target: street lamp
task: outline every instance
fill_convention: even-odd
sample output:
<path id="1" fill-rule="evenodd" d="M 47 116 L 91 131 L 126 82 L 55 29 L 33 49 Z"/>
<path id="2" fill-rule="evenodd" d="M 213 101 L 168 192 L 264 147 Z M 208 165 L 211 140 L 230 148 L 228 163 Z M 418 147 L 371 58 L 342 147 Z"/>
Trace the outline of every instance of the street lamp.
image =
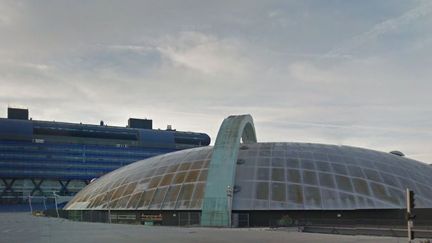
<path id="1" fill-rule="evenodd" d="M 55 207 L 57 215 L 57 218 L 59 218 L 59 214 L 57 202 L 57 196 L 58 196 L 55 192 L 54 190 L 53 192 L 55 203 Z"/>
<path id="2" fill-rule="evenodd" d="M 228 226 L 231 227 L 232 221 L 231 223 L 232 219 L 231 217 L 232 211 L 232 204 L 233 188 L 229 185 L 228 185 L 226 190 L 227 194 L 227 202 L 228 218 Z"/>

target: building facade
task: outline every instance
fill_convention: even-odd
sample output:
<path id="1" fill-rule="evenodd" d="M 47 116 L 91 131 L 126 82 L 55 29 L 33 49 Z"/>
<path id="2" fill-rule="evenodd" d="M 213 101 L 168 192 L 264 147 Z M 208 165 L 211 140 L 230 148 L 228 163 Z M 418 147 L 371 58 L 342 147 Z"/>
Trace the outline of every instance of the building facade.
<path id="1" fill-rule="evenodd" d="M 39 197 L 51 197 L 53 194 L 67 196 L 73 195 L 87 185 L 90 181 L 116 169 L 136 161 L 179 150 L 209 145 L 210 141 L 209 136 L 203 133 L 183 132 L 172 130 L 153 130 L 151 120 L 130 118 L 127 127 L 107 126 L 102 122 L 98 125 L 43 121 L 29 119 L 28 110 L 8 108 L 8 118 L 0 118 L 0 204 L 20 203 L 27 200 L 30 195 L 35 200 Z"/>

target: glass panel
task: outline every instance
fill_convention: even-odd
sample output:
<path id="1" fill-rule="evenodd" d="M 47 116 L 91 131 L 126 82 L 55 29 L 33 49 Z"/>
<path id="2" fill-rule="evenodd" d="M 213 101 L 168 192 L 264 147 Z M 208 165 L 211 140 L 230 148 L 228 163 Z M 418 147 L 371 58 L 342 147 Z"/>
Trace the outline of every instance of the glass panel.
<path id="1" fill-rule="evenodd" d="M 94 199 L 92 204 L 88 206 L 94 207 L 97 207 L 101 205 L 104 201 L 103 200 L 106 194 L 101 194 Z"/>
<path id="2" fill-rule="evenodd" d="M 173 185 L 175 186 L 171 186 L 168 191 L 165 199 L 163 204 L 163 208 L 174 208 L 176 203 L 177 198 L 181 188 L 181 185 Z"/>
<path id="3" fill-rule="evenodd" d="M 364 178 L 364 175 L 362 171 L 361 167 L 355 166 L 348 166 L 348 170 L 350 175 L 356 177 Z"/>
<path id="4" fill-rule="evenodd" d="M 300 185 L 290 184 L 287 187 L 287 198 L 289 202 L 297 204 L 303 204 L 304 200 L 303 199 L 303 191 L 301 186 Z"/>
<path id="5" fill-rule="evenodd" d="M 119 198 L 120 198 L 123 193 L 123 192 L 126 188 L 126 185 L 120 187 L 118 187 L 113 194 L 111 198 L 111 201 L 113 201 Z"/>
<path id="6" fill-rule="evenodd" d="M 152 201 L 151 202 L 150 208 L 157 209 L 159 209 L 161 206 L 163 200 L 168 189 L 168 187 L 163 187 L 165 188 L 158 188 L 156 191 Z"/>
<path id="7" fill-rule="evenodd" d="M 175 177 L 174 180 L 173 184 L 174 183 L 175 184 L 179 184 L 183 183 L 184 180 L 187 172 L 178 172 Z"/>
<path id="8" fill-rule="evenodd" d="M 193 182 L 197 181 L 200 171 L 201 170 L 194 170 L 192 171 L 193 170 L 189 171 L 189 172 L 185 180 L 185 182 Z"/>
<path id="9" fill-rule="evenodd" d="M 401 186 L 404 188 L 410 188 L 412 190 L 417 191 L 416 188 L 415 183 L 411 180 L 407 178 L 407 175 L 403 176 L 405 177 L 397 177 L 399 181 Z"/>
<path id="10" fill-rule="evenodd" d="M 335 180 L 338 188 L 342 190 L 348 191 L 349 192 L 353 192 L 353 190 L 350 178 L 345 176 L 335 175 Z"/>
<path id="11" fill-rule="evenodd" d="M 372 191 L 375 196 L 376 197 L 381 200 L 387 201 L 388 199 L 387 193 L 385 187 L 381 184 L 375 183 L 371 182 L 373 183 L 370 183 L 370 188 L 371 186 Z"/>
<path id="12" fill-rule="evenodd" d="M 278 148 L 278 150 L 273 150 L 272 152 L 272 156 L 273 158 L 277 158 L 277 157 L 281 158 L 285 156 L 285 150 L 284 152 L 283 148 Z"/>
<path id="13" fill-rule="evenodd" d="M 130 194 L 135 190 L 137 183 L 138 182 L 135 182 L 128 184 L 122 195 L 125 196 Z"/>
<path id="14" fill-rule="evenodd" d="M 295 183 L 301 183 L 301 181 L 300 172 L 297 170 L 291 169 L 287 169 L 287 181 L 289 181 Z"/>
<path id="15" fill-rule="evenodd" d="M 144 179 L 140 181 L 139 182 L 136 187 L 135 190 L 135 192 L 139 192 L 144 191 L 147 189 L 148 189 L 148 187 L 150 180 L 151 179 L 148 178 Z"/>
<path id="16" fill-rule="evenodd" d="M 122 184 L 122 182 L 123 182 L 125 178 L 115 178 L 117 179 L 113 184 L 111 188 L 115 188 Z"/>
<path id="17" fill-rule="evenodd" d="M 205 184 L 203 183 L 198 183 L 197 185 L 196 183 L 194 195 L 192 198 L 192 200 L 190 206 L 192 208 L 201 208 L 202 201 L 204 194 Z"/>
<path id="18" fill-rule="evenodd" d="M 117 204 L 116 207 L 117 208 L 126 208 L 126 206 L 130 198 L 130 196 L 126 196 L 121 198 L 120 199 Z"/>
<path id="19" fill-rule="evenodd" d="M 352 181 L 356 192 L 360 194 L 369 195 L 370 195 L 369 188 L 367 181 L 357 178 L 352 178 Z"/>
<path id="20" fill-rule="evenodd" d="M 265 167 L 269 167 L 270 165 L 270 158 L 263 157 L 259 157 L 257 160 L 257 165 L 260 166 Z"/>
<path id="21" fill-rule="evenodd" d="M 272 200 L 275 201 L 284 201 L 286 200 L 285 195 L 286 190 L 285 185 L 286 184 L 280 183 L 272 183 Z"/>
<path id="22" fill-rule="evenodd" d="M 268 200 L 269 196 L 269 192 L 268 188 L 269 184 L 268 182 L 257 182 L 256 195 L 256 199 L 264 200 Z"/>
<path id="23" fill-rule="evenodd" d="M 150 181 L 148 188 L 153 188 L 157 187 L 159 183 L 162 178 L 162 176 L 156 176 L 158 177 L 153 177 Z"/>
<path id="24" fill-rule="evenodd" d="M 282 168 L 273 168 L 272 171 L 272 180 L 275 181 L 285 181 L 285 175 L 284 171 L 286 171 Z"/>
<path id="25" fill-rule="evenodd" d="M 171 173 L 176 172 L 180 165 L 179 164 L 175 164 L 170 166 L 169 167 L 166 173 Z"/>
<path id="26" fill-rule="evenodd" d="M 322 171 L 323 172 L 332 172 L 332 171 L 328 162 L 316 161 L 315 162 L 317 169 L 318 170 Z"/>
<path id="27" fill-rule="evenodd" d="M 180 171 L 189 170 L 189 169 L 191 165 L 191 163 L 189 162 L 185 162 L 187 163 L 183 163 L 181 164 L 179 169 L 178 170 Z"/>
<path id="28" fill-rule="evenodd" d="M 301 167 L 304 169 L 315 170 L 315 165 L 313 161 L 309 159 L 301 159 Z"/>
<path id="29" fill-rule="evenodd" d="M 364 168 L 363 171 L 367 178 L 374 181 L 378 182 L 382 182 L 378 172 L 377 171 Z"/>
<path id="30" fill-rule="evenodd" d="M 315 160 L 324 161 L 328 161 L 328 157 L 327 154 L 323 153 L 317 153 L 319 152 L 315 153 L 314 151 L 313 156 Z"/>
<path id="31" fill-rule="evenodd" d="M 254 190 L 253 192 L 254 184 L 257 182 L 253 181 L 240 181 L 236 180 L 236 185 L 239 185 L 241 189 L 241 190 L 236 193 L 235 194 L 234 198 L 245 198 L 250 199 L 254 197 Z"/>
<path id="32" fill-rule="evenodd" d="M 262 147 L 260 151 L 259 150 L 259 155 L 260 157 L 267 156 L 271 156 L 271 154 L 270 150 L 264 149 L 263 151 Z"/>
<path id="33" fill-rule="evenodd" d="M 143 177 L 149 177 L 153 176 L 156 172 L 156 169 L 150 169 L 152 170 L 148 169 L 144 171 Z"/>
<path id="34" fill-rule="evenodd" d="M 315 187 L 311 187 L 305 186 L 304 189 L 304 193 L 305 207 L 310 208 L 317 208 L 321 207 L 321 197 L 320 193 L 319 188 Z"/>
<path id="35" fill-rule="evenodd" d="M 201 169 L 202 165 L 203 165 L 203 161 L 197 161 L 192 163 L 191 170 L 200 169 Z"/>
<path id="36" fill-rule="evenodd" d="M 254 180 L 255 178 L 255 167 L 249 167 L 241 166 L 237 166 L 236 173 L 236 180 Z"/>
<path id="37" fill-rule="evenodd" d="M 109 202 L 108 203 L 107 209 L 108 208 L 116 208 L 116 206 L 119 200 L 113 200 Z"/>
<path id="38" fill-rule="evenodd" d="M 333 188 L 335 187 L 334 183 L 334 179 L 332 174 L 324 173 L 319 173 L 319 177 L 320 185 L 326 187 Z"/>
<path id="39" fill-rule="evenodd" d="M 140 199 L 139 204 L 138 202 L 137 208 L 145 208 L 149 205 L 151 200 L 152 200 L 155 189 L 151 189 L 153 190 L 146 191 L 142 196 Z"/>
<path id="40" fill-rule="evenodd" d="M 194 188 L 194 184 L 184 184 L 182 187 L 179 198 L 177 202 L 177 207 L 180 208 L 188 208 L 190 203 L 191 198 L 193 193 Z"/>
<path id="41" fill-rule="evenodd" d="M 322 199 L 322 203 L 324 208 L 327 209 L 341 209 L 340 204 L 340 200 L 337 191 L 331 190 L 321 189 Z"/>
<path id="42" fill-rule="evenodd" d="M 285 163 L 283 158 L 277 157 L 273 157 L 271 161 L 272 161 L 272 167 L 284 167 Z"/>
<path id="43" fill-rule="evenodd" d="M 335 173 L 341 174 L 343 175 L 347 175 L 348 173 L 347 174 L 347 169 L 345 165 L 338 164 L 332 163 L 331 165 Z"/>
<path id="44" fill-rule="evenodd" d="M 303 171 L 303 182 L 306 184 L 314 185 L 318 185 L 317 182 L 317 180 L 316 173 L 312 171 Z"/>
<path id="45" fill-rule="evenodd" d="M 174 173 L 169 173 L 171 174 L 165 174 L 159 186 L 165 186 L 171 184 L 171 182 L 174 176 Z"/>
<path id="46" fill-rule="evenodd" d="M 286 161 L 286 166 L 292 168 L 299 168 L 300 163 L 298 159 L 296 158 L 287 158 Z"/>
<path id="47" fill-rule="evenodd" d="M 258 168 L 257 173 L 257 180 L 269 180 L 269 169 L 267 168 Z"/>
<path id="48" fill-rule="evenodd" d="M 346 208 L 356 208 L 356 203 L 355 196 L 353 196 L 353 195 L 341 192 L 339 192 L 339 195 L 341 202 L 342 200 L 343 206 L 341 207 Z"/>
<path id="49" fill-rule="evenodd" d="M 161 175 L 164 174 L 167 168 L 167 166 L 163 166 L 159 168 L 158 168 L 156 172 L 153 176 Z"/>
<path id="50" fill-rule="evenodd" d="M 143 192 L 141 193 L 136 193 L 132 195 L 127 205 L 127 208 L 136 208 L 142 195 L 145 193 Z"/>
<path id="51" fill-rule="evenodd" d="M 398 182 L 394 176 L 386 173 L 382 173 L 381 171 L 381 175 L 382 177 L 384 182 L 389 185 L 394 186 L 399 188 L 400 186 Z"/>
<path id="52" fill-rule="evenodd" d="M 387 188 L 389 192 L 389 198 L 390 202 L 391 202 L 397 205 L 402 205 L 406 204 L 405 200 L 405 193 L 403 191 L 394 189 L 392 188 Z"/>

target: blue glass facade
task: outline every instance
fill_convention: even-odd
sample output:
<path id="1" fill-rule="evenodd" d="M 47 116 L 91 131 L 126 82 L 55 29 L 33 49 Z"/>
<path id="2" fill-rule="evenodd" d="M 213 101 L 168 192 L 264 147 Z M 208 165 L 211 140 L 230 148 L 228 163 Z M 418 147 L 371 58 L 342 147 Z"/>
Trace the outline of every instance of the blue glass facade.
<path id="1" fill-rule="evenodd" d="M 138 160 L 177 150 L 172 148 L 127 147 L 120 147 L 103 145 L 52 143 L 38 143 L 22 141 L 3 141 L 0 141 L 0 177 L 23 178 L 40 178 L 63 179 L 76 179 L 89 180 L 99 177 L 108 172 Z"/>
<path id="2" fill-rule="evenodd" d="M 50 195 L 54 192 L 63 195 L 73 195 L 92 180 L 118 168 L 136 161 L 166 153 L 189 148 L 209 145 L 210 139 L 208 135 L 202 133 L 182 132 L 171 130 L 160 130 L 137 128 L 96 125 L 43 121 L 0 118 L 0 203 L 14 199 L 37 195 L 41 196 Z"/>

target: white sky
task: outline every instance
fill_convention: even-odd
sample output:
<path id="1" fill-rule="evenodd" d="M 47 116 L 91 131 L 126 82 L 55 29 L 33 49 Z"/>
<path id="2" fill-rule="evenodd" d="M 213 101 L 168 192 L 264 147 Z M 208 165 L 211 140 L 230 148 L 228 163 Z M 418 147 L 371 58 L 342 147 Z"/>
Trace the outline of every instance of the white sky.
<path id="1" fill-rule="evenodd" d="M 250 113 L 254 117 L 259 141 L 294 141 L 352 145 L 384 151 L 400 150 L 409 157 L 432 164 L 432 1 L 382 0 L 348 1 L 344 0 L 268 1 L 72 1 L 34 1 L 0 0 L 0 115 L 5 117 L 7 105 L 28 108 L 33 119 L 97 123 L 102 120 L 111 125 L 126 125 L 128 117 L 152 118 L 156 127 L 165 128 L 168 123 L 179 130 L 207 132 L 214 140 L 221 121 L 229 115 Z"/>

